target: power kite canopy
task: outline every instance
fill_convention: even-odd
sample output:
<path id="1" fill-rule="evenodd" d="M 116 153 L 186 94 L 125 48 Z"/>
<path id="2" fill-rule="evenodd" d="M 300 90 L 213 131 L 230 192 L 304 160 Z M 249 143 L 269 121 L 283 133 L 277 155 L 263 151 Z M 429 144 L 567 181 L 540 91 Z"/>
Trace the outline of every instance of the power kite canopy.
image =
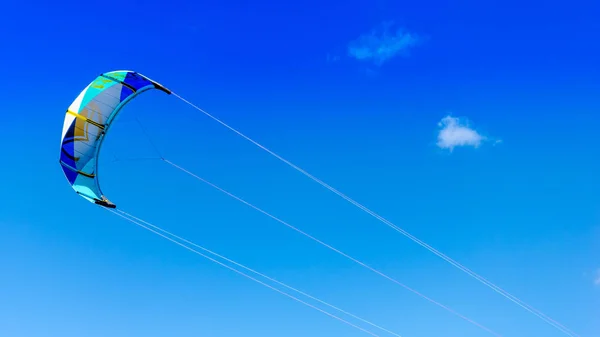
<path id="1" fill-rule="evenodd" d="M 66 111 L 62 133 L 60 155 L 59 161 L 66 178 L 77 194 L 89 201 L 108 208 L 116 208 L 116 205 L 109 201 L 103 194 L 99 185 L 98 172 L 98 158 L 101 146 L 107 132 L 120 110 L 134 98 L 146 91 L 156 89 L 171 95 L 171 91 L 160 84 L 134 71 L 121 70 L 104 73 L 100 75 L 86 87 L 72 103 Z"/>

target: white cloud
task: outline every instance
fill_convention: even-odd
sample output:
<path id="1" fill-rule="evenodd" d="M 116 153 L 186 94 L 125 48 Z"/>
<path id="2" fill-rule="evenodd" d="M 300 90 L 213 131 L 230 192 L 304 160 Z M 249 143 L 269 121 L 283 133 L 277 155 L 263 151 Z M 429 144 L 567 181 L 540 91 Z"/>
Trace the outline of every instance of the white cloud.
<path id="1" fill-rule="evenodd" d="M 482 135 L 477 131 L 469 126 L 467 122 L 455 117 L 448 115 L 441 119 L 438 125 L 440 127 L 437 139 L 437 146 L 443 149 L 447 149 L 451 151 L 456 147 L 465 146 L 469 146 L 477 148 L 484 142 L 489 140 L 487 137 Z M 494 144 L 498 144 L 502 141 L 498 139 L 494 141 Z"/>
<path id="2" fill-rule="evenodd" d="M 401 28 L 397 28 L 394 32 L 390 32 L 390 27 L 394 24 L 391 22 L 385 22 L 375 28 L 370 32 L 362 35 L 348 45 L 348 54 L 352 57 L 360 61 L 371 61 L 376 65 L 381 65 L 390 59 L 399 55 L 406 55 L 408 50 L 424 40 L 420 37 Z"/>

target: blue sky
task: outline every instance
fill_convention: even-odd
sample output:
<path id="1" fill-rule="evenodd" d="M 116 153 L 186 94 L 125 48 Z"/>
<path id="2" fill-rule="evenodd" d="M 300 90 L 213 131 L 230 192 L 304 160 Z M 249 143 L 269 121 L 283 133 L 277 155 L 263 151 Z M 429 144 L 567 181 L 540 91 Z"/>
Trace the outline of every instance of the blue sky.
<path id="1" fill-rule="evenodd" d="M 68 186 L 57 162 L 64 111 L 76 96 L 100 72 L 131 68 L 156 80 L 585 337 L 600 335 L 600 243 L 598 118 L 600 5 L 591 1 L 549 2 L 398 2 L 370 1 L 239 2 L 230 1 L 142 3 L 138 1 L 52 4 L 41 2 L 3 4 L 0 24 L 4 79 L 2 107 L 5 116 L 0 141 L 4 146 L 0 222 L 0 330 L 3 336 L 232 336 L 368 336 L 248 280 L 149 233 L 79 198 Z M 108 198 L 124 210 L 407 337 L 491 335 L 311 241 L 160 161 L 120 160 L 154 155 L 135 118 L 139 119 L 167 158 L 505 336 L 566 336 L 178 100 L 158 92 L 148 92 L 123 110 L 104 146 L 101 161 L 102 187 Z"/>

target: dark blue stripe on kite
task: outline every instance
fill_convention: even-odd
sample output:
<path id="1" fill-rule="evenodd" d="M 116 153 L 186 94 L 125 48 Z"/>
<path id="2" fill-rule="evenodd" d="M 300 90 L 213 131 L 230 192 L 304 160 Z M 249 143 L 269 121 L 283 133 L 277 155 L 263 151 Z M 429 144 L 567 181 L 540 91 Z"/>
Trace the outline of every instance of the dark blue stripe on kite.
<path id="1" fill-rule="evenodd" d="M 68 129 L 65 135 L 64 139 L 66 139 L 73 138 L 75 133 L 76 123 L 77 119 L 74 119 Z"/>
<path id="2" fill-rule="evenodd" d="M 120 102 L 122 102 L 128 97 L 133 94 L 133 91 L 129 88 L 123 85 L 121 90 L 120 97 Z"/>
<path id="3" fill-rule="evenodd" d="M 153 83 L 144 78 L 139 75 L 132 73 L 127 73 L 124 82 L 129 85 L 133 87 L 137 90 L 138 90 L 149 85 L 153 85 Z"/>
<path id="4" fill-rule="evenodd" d="M 71 125 L 67 131 L 63 140 L 60 158 L 65 163 L 73 167 L 76 167 L 76 164 L 73 158 L 75 154 L 74 146 L 74 142 L 72 140 L 74 136 L 75 131 L 75 127 L 76 121 L 74 120 Z"/>
<path id="5" fill-rule="evenodd" d="M 73 185 L 78 175 L 79 174 L 75 172 L 70 169 L 65 167 L 66 166 L 61 165 L 61 167 L 67 179 L 71 185 Z"/>
<path id="6" fill-rule="evenodd" d="M 70 154 L 68 149 L 65 148 L 69 146 L 72 147 L 72 143 L 69 144 L 67 144 L 63 145 L 63 147 L 60 152 L 60 158 L 64 163 L 73 167 L 76 167 L 76 164 L 73 158 L 72 151 Z"/>

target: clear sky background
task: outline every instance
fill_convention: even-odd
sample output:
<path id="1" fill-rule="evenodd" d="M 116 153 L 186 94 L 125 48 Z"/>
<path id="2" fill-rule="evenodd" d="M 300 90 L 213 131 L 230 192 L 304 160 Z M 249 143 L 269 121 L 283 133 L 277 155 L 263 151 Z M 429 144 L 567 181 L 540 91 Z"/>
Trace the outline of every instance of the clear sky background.
<path id="1" fill-rule="evenodd" d="M 2 63 L 2 173 L 0 177 L 0 335 L 9 337 L 254 336 L 368 336 L 138 228 L 75 195 L 58 165 L 59 141 L 65 110 L 76 96 L 99 73 L 127 68 L 150 76 L 583 336 L 600 336 L 600 172 L 598 131 L 600 106 L 600 4 L 596 1 L 410 1 L 200 1 L 34 2 L 7 1 L 0 8 L 0 39 Z M 265 216 L 161 162 L 125 160 L 154 155 L 138 124 L 138 118 L 167 158 L 507 337 L 566 336 L 175 98 L 149 91 L 126 106 L 107 139 L 101 155 L 101 183 L 106 196 L 122 209 L 407 337 L 491 335 L 309 240 Z"/>

